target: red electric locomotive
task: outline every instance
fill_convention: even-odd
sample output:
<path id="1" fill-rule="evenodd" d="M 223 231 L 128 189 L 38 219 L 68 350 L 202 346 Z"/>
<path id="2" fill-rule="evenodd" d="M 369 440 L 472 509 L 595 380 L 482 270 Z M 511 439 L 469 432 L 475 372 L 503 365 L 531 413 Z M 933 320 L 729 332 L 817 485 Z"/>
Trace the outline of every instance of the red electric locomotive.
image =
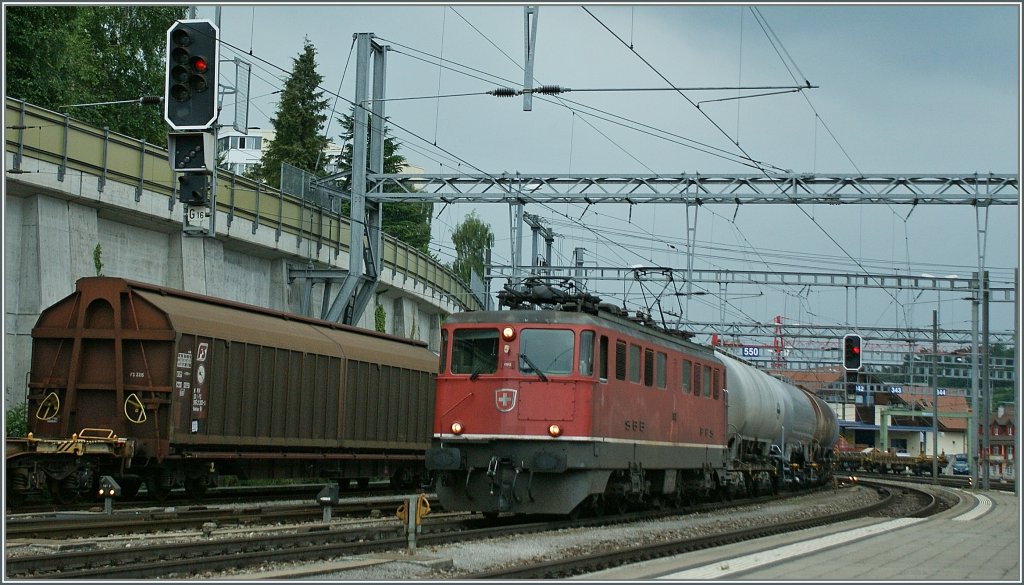
<path id="1" fill-rule="evenodd" d="M 780 398 L 771 419 L 818 417 L 787 437 L 763 437 L 778 430 L 770 424 L 752 425 L 730 419 L 726 376 L 733 370 L 753 367 L 717 355 L 712 348 L 691 342 L 688 335 L 656 328 L 584 293 L 569 295 L 545 284 L 536 284 L 499 293 L 499 299 L 513 310 L 463 313 L 450 316 L 443 327 L 435 411 L 434 444 L 425 457 L 428 469 L 437 472 L 437 493 L 446 509 L 497 512 L 573 514 L 623 510 L 641 504 L 679 505 L 692 499 L 778 486 L 784 474 L 813 461 L 804 454 L 824 455 L 838 434 L 834 419 L 803 402 L 794 410 L 790 397 Z M 751 435 L 739 434 L 738 426 L 755 430 Z M 531 303 L 550 308 L 529 309 Z"/>

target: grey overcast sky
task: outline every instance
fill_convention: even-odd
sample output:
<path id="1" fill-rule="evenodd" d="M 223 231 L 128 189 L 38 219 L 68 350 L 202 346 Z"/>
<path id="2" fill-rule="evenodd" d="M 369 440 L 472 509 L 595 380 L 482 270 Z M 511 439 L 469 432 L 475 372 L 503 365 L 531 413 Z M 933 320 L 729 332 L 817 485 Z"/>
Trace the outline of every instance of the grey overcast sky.
<path id="1" fill-rule="evenodd" d="M 523 112 L 521 100 L 487 96 L 435 97 L 523 85 L 524 5 L 224 5 L 221 11 L 222 58 L 247 57 L 252 63 L 250 126 L 269 127 L 280 89 L 307 37 L 316 46 L 318 69 L 339 113 L 347 112 L 355 88 L 353 33 L 370 32 L 388 46 L 387 97 L 413 99 L 388 102 L 387 113 L 408 162 L 429 172 L 612 173 L 751 173 L 755 170 L 680 144 L 688 138 L 737 154 L 733 139 L 754 158 L 788 171 L 814 173 L 1020 173 L 1020 4 L 910 5 L 586 5 L 540 4 L 534 77 L 540 83 L 582 90 L 667 87 L 659 73 L 679 87 L 815 85 L 803 92 L 702 104 L 700 112 L 678 93 L 662 91 L 576 92 L 563 96 L 588 108 L 535 98 L 531 112 Z M 901 273 L 968 276 L 978 266 L 977 218 L 974 208 L 945 206 L 824 206 L 741 206 L 704 206 L 697 217 L 695 268 L 747 270 Z M 895 327 L 929 325 L 935 308 L 944 327 L 970 329 L 970 304 L 953 294 L 772 288 L 759 291 L 712 287 L 704 297 L 692 297 L 688 315 L 695 321 L 766 322 L 781 314 L 787 322 Z M 588 263 L 604 266 L 659 265 L 685 268 L 685 207 L 677 205 L 599 206 L 527 206 L 557 233 L 554 265 L 571 265 L 573 248 L 584 247 Z M 510 262 L 509 209 L 504 204 L 435 206 L 432 250 L 444 261 L 452 259 L 450 232 L 473 208 L 496 232 L 495 263 Z M 1004 286 L 1020 263 L 1019 207 L 993 208 L 987 223 L 986 266 Z M 1012 331 L 1015 320 L 1011 303 L 992 305 L 992 330 Z M 616 285 L 596 291 L 619 305 L 624 293 L 640 293 L 636 286 Z M 738 96 L 730 92 L 684 92 L 694 101 Z M 676 136 L 669 141 L 622 125 L 655 127 Z M 438 57 L 458 63 L 469 75 L 438 66 Z M 214 6 L 199 6 L 198 18 L 216 19 Z M 337 141 L 340 126 L 333 120 L 327 135 Z M 229 124 L 233 112 L 227 107 L 220 121 Z M 649 66 L 614 36 L 630 44 Z"/>

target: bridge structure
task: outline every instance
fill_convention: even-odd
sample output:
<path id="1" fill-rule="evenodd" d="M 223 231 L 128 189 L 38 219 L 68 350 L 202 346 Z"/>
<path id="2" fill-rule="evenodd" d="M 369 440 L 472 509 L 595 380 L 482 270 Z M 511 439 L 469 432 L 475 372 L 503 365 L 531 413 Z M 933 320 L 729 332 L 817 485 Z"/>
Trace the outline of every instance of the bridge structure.
<path id="1" fill-rule="evenodd" d="M 4 258 L 5 290 L 5 400 L 15 403 L 23 401 L 30 356 L 31 330 L 42 310 L 73 291 L 76 279 L 99 274 L 118 276 L 287 312 L 320 317 L 323 281 L 307 275 L 320 271 L 336 271 L 348 266 L 349 221 L 301 195 L 289 194 L 226 172 L 218 173 L 217 228 L 214 237 L 192 237 L 183 231 L 184 207 L 177 199 L 166 148 L 77 121 L 67 116 L 9 98 L 5 102 Z M 435 350 L 438 344 L 440 318 L 449 313 L 481 307 L 477 298 L 449 268 L 403 242 L 384 236 L 381 245 L 381 268 L 374 302 L 384 310 L 386 332 L 425 341 Z M 375 311 L 370 310 L 355 325 L 375 329 Z"/>

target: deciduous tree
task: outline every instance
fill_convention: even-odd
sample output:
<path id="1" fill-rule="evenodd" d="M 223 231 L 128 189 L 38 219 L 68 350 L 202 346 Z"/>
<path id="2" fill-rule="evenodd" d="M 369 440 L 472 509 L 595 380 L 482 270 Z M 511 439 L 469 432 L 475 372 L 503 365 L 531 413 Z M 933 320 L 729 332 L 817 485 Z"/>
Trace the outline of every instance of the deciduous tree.
<path id="1" fill-rule="evenodd" d="M 452 266 L 453 271 L 468 284 L 471 272 L 475 272 L 482 277 L 484 273 L 484 267 L 487 250 L 494 246 L 494 236 L 489 225 L 481 220 L 473 210 L 454 230 L 452 234 L 452 241 L 456 251 L 456 258 Z"/>
<path id="2" fill-rule="evenodd" d="M 169 6 L 25 6 L 5 6 L 6 18 L 6 95 L 49 109 L 66 113 L 73 118 L 108 128 L 115 132 L 161 145 L 166 144 L 167 127 L 160 107 L 130 103 L 82 107 L 65 107 L 70 105 L 131 100 L 163 93 L 167 29 L 177 20 L 185 16 L 186 8 Z"/>

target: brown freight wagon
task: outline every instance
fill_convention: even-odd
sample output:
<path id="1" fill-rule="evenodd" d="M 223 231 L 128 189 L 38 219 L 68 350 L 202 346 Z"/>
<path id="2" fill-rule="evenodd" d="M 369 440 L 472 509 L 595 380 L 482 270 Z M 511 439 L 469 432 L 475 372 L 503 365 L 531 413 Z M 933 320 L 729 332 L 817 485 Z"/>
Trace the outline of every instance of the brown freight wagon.
<path id="1" fill-rule="evenodd" d="M 222 473 L 247 478 L 324 477 L 342 482 L 388 476 L 394 482 L 414 482 L 423 468 L 423 455 L 431 440 L 437 358 L 424 343 L 119 278 L 80 278 L 74 293 L 42 312 L 34 331 L 28 390 L 28 437 L 7 440 L 8 494 L 16 498 L 46 488 L 62 501 L 93 490 L 100 475 L 114 475 L 127 495 L 145 483 L 149 492 L 161 498 L 180 484 L 198 496 Z"/>

